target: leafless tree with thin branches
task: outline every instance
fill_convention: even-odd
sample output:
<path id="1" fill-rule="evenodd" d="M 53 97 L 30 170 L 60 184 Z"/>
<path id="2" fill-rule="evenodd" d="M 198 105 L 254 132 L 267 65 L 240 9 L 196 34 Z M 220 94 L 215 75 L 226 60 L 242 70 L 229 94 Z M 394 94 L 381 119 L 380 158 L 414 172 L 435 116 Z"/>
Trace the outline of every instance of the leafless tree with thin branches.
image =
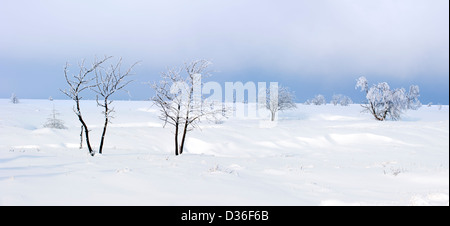
<path id="1" fill-rule="evenodd" d="M 105 120 L 102 134 L 99 149 L 99 153 L 102 154 L 103 146 L 107 128 L 108 124 L 113 117 L 112 114 L 114 111 L 114 107 L 111 107 L 113 100 L 109 98 L 118 91 L 126 87 L 133 80 L 127 80 L 128 77 L 132 75 L 132 69 L 140 62 L 136 62 L 123 73 L 121 72 L 122 58 L 115 64 L 111 64 L 108 68 L 99 67 L 95 68 L 95 82 L 97 83 L 89 88 L 97 94 L 96 100 L 98 105 L 104 109 L 102 112 L 104 115 Z"/>
<path id="2" fill-rule="evenodd" d="M 277 87 L 271 87 L 268 89 L 266 89 L 267 96 L 266 97 L 266 107 L 271 113 L 271 121 L 275 121 L 276 114 L 277 112 L 282 111 L 288 110 L 296 108 L 295 100 L 295 96 L 294 93 L 289 90 L 289 88 L 283 86 L 279 86 Z M 275 93 L 272 93 L 273 98 L 270 98 L 271 94 L 271 91 Z"/>
<path id="3" fill-rule="evenodd" d="M 202 78 L 210 76 L 210 72 L 206 70 L 212 63 L 206 60 L 196 60 L 186 64 L 181 68 L 173 68 L 169 69 L 165 72 L 161 73 L 162 80 L 157 83 L 153 83 L 152 87 L 155 91 L 155 95 L 152 99 L 155 105 L 159 108 L 161 113 L 160 118 L 164 123 L 164 127 L 168 124 L 174 127 L 175 156 L 183 153 L 187 133 L 198 127 L 199 123 L 202 119 L 209 120 L 213 120 L 222 115 L 222 108 L 211 108 L 204 97 L 201 94 Z M 180 74 L 186 73 L 185 78 Z M 181 141 L 178 139 L 181 135 Z"/>
<path id="4" fill-rule="evenodd" d="M 82 99 L 81 93 L 85 90 L 94 87 L 90 84 L 95 78 L 88 76 L 98 67 L 106 61 L 112 57 L 110 56 L 106 56 L 101 60 L 95 60 L 88 69 L 84 64 L 84 59 L 78 65 L 79 69 L 78 73 L 70 76 L 68 75 L 69 71 L 69 63 L 66 63 L 64 70 L 64 75 L 69 88 L 64 90 L 60 89 L 62 93 L 63 93 L 70 98 L 75 101 L 75 105 L 73 109 L 79 120 L 81 124 L 81 131 L 80 135 L 82 144 L 82 136 L 84 130 L 87 145 L 90 155 L 94 156 L 95 153 L 91 146 L 89 138 L 89 129 L 82 116 L 80 104 L 80 100 Z"/>

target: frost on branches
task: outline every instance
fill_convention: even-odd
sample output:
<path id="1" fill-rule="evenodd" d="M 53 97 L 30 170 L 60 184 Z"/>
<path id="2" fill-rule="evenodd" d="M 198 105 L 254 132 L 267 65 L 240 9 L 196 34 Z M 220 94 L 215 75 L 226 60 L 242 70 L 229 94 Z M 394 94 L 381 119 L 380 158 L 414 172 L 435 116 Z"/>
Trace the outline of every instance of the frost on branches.
<path id="1" fill-rule="evenodd" d="M 365 111 L 370 112 L 377 120 L 382 121 L 386 120 L 388 116 L 392 120 L 399 120 L 404 111 L 408 109 L 418 110 L 420 101 L 418 100 L 419 92 L 418 86 L 411 86 L 409 94 L 408 92 L 407 94 L 404 88 L 396 89 L 391 89 L 389 85 L 385 82 L 379 83 L 369 88 L 367 80 L 365 77 L 360 77 L 357 81 L 355 88 L 365 92 L 367 101 L 366 103 L 362 105 Z"/>
<path id="2" fill-rule="evenodd" d="M 310 100 L 309 98 L 305 103 L 307 105 L 312 105 L 310 104 L 317 105 L 326 105 L 326 100 L 324 96 L 320 94 L 316 95 L 313 99 Z"/>
<path id="3" fill-rule="evenodd" d="M 283 111 L 296 108 L 295 100 L 295 96 L 294 93 L 289 90 L 289 88 L 281 86 L 278 87 L 278 93 L 274 95 L 277 98 L 270 98 L 270 91 L 274 89 L 275 87 L 270 86 L 272 87 L 269 87 L 271 88 L 266 90 L 266 107 L 271 113 L 271 121 L 275 121 L 275 116 L 278 111 Z"/>
<path id="4" fill-rule="evenodd" d="M 56 117 L 60 114 L 56 111 L 54 104 L 53 106 L 53 110 L 50 118 L 48 118 L 46 123 L 44 125 L 45 128 L 62 129 L 66 129 L 68 128 L 64 125 L 64 121 L 60 119 L 59 119 Z"/>
<path id="5" fill-rule="evenodd" d="M 353 102 L 350 97 L 340 94 L 335 94 L 334 96 L 333 94 L 331 101 L 329 102 L 335 106 L 339 104 L 342 106 L 348 106 L 349 104 L 353 104 Z"/>
<path id="6" fill-rule="evenodd" d="M 206 60 L 195 60 L 183 67 L 170 69 L 166 72 L 161 73 L 162 80 L 157 83 L 150 84 L 156 93 L 152 99 L 154 103 L 160 110 L 161 114 L 159 118 L 164 122 L 164 126 L 169 125 L 174 127 L 175 156 L 183 153 L 185 141 L 188 132 L 198 127 L 199 122 L 204 119 L 210 121 L 215 121 L 224 114 L 224 108 L 217 109 L 209 107 L 213 103 L 208 103 L 201 94 L 202 78 L 211 74 L 207 69 L 212 63 Z"/>
<path id="7" fill-rule="evenodd" d="M 82 92 L 86 90 L 90 90 L 96 93 L 97 106 L 102 107 L 105 120 L 98 153 L 102 154 L 103 147 L 107 126 L 111 119 L 114 111 L 112 104 L 112 100 L 110 97 L 118 91 L 121 90 L 131 82 L 126 79 L 130 75 L 133 68 L 138 62 L 134 63 L 126 72 L 121 71 L 122 58 L 119 59 L 118 63 L 112 64 L 108 67 L 103 67 L 103 64 L 113 56 L 106 56 L 101 60 L 95 60 L 91 67 L 84 67 L 84 60 L 78 64 L 79 72 L 75 74 L 69 75 L 69 65 L 67 62 L 64 70 L 64 74 L 68 87 L 69 88 L 60 91 L 71 99 L 75 101 L 74 111 L 78 118 L 81 124 L 80 141 L 80 149 L 82 148 L 83 138 L 83 130 L 85 135 L 87 147 L 91 156 L 95 156 L 95 152 L 91 146 L 89 133 L 90 131 L 81 113 L 81 107 L 80 103 L 82 99 Z M 96 74 L 93 77 L 92 74 Z"/>
<path id="8" fill-rule="evenodd" d="M 415 110 L 419 109 L 422 105 L 422 103 L 418 99 L 420 95 L 419 92 L 419 87 L 416 85 L 411 85 L 407 97 L 407 109 Z"/>

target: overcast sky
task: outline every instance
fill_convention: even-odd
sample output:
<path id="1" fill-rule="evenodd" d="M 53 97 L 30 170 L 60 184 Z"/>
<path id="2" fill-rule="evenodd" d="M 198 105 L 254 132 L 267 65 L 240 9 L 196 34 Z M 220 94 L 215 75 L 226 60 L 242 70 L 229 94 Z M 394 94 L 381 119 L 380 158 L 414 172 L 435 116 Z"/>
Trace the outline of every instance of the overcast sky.
<path id="1" fill-rule="evenodd" d="M 424 104 L 429 102 L 449 104 L 449 0 L 282 0 L 278 1 L 250 0 L 183 0 L 146 1 L 128 0 L 79 0 L 75 1 L 0 0 L 0 98 L 8 98 L 14 91 L 19 98 L 65 98 L 58 90 L 66 87 L 62 69 L 67 61 L 73 65 L 72 71 L 76 71 L 77 62 L 84 58 L 89 62 L 96 56 L 111 55 L 124 58 L 124 67 L 136 61 L 142 61 L 135 71 L 134 82 L 129 88 L 131 99 L 148 99 L 153 93 L 143 82 L 159 80 L 159 73 L 169 66 L 181 66 L 183 62 L 195 59 L 210 59 L 213 63 L 214 75 L 209 79 L 220 82 L 249 81 L 277 81 L 295 91 L 299 103 L 318 94 L 324 94 L 328 101 L 334 92 L 348 95 L 358 102 L 365 96 L 353 88 L 358 77 L 365 75 L 371 84 L 385 81 L 395 88 L 417 84 L 421 89 L 421 99 Z M 116 97 L 124 99 L 129 97 L 124 93 Z"/>

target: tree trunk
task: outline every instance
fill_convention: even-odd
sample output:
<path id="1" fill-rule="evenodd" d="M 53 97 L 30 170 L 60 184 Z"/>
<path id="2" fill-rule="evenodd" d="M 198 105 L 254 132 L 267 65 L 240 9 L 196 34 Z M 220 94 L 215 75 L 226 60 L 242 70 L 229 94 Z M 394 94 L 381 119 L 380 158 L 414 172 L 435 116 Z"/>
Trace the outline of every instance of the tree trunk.
<path id="1" fill-rule="evenodd" d="M 105 136 L 107 128 L 108 120 L 108 118 L 105 118 L 105 122 L 102 134 L 101 141 L 100 140 L 99 154 L 102 154 L 102 152 L 104 141 Z"/>
<path id="2" fill-rule="evenodd" d="M 181 109 L 181 105 L 179 104 L 178 103 L 177 109 L 178 109 L 175 125 L 175 154 L 176 156 L 182 153 L 179 153 L 178 139 L 179 127 L 179 119 L 180 121 L 179 113 Z"/>
<path id="3" fill-rule="evenodd" d="M 84 128 L 86 139 L 87 146 L 90 154 L 92 155 L 90 156 L 94 156 L 95 153 L 91 147 L 89 137 L 89 131 L 86 124 L 85 123 L 80 114 L 78 117 Z"/>
<path id="4" fill-rule="evenodd" d="M 184 153 L 183 152 L 185 140 L 187 132 L 188 123 L 186 120 L 183 132 L 183 133 L 180 149 L 180 154 Z"/>
<path id="5" fill-rule="evenodd" d="M 175 154 L 176 156 L 179 155 L 178 150 L 178 129 L 179 131 L 178 127 L 179 127 L 178 121 L 175 123 Z M 178 120 L 178 116 L 177 119 Z"/>
<path id="6" fill-rule="evenodd" d="M 275 111 L 271 111 L 271 121 L 274 121 L 276 112 Z"/>
<path id="7" fill-rule="evenodd" d="M 183 152 L 185 140 L 187 132 L 188 127 L 190 123 L 189 120 L 189 113 L 190 113 L 193 94 L 193 90 L 194 84 L 192 84 L 189 94 L 188 105 L 187 105 L 185 121 L 184 127 L 181 144 L 180 147 L 180 154 L 184 153 Z"/>
<path id="8" fill-rule="evenodd" d="M 107 99 L 105 99 L 104 106 L 105 110 L 104 113 L 105 117 L 105 121 L 103 130 L 101 138 L 99 150 L 99 154 L 102 154 L 103 144 L 104 144 L 104 140 L 106 133 L 108 123 L 109 115 L 108 117 L 109 112 Z"/>
<path id="9" fill-rule="evenodd" d="M 80 145 L 79 149 L 82 149 L 83 145 L 83 125 L 81 125 L 80 138 Z"/>
<path id="10" fill-rule="evenodd" d="M 389 109 L 386 109 L 384 112 L 384 113 L 382 117 L 383 120 L 385 120 L 388 112 L 389 112 Z"/>
<path id="11" fill-rule="evenodd" d="M 90 156 L 94 156 L 95 154 L 95 153 L 92 149 L 90 143 L 89 136 L 89 132 L 88 128 L 81 115 L 81 113 L 79 103 L 79 99 L 77 98 L 76 97 L 77 114 L 79 120 L 84 128 L 86 139 L 87 146 L 90 154 L 92 155 Z"/>
<path id="12" fill-rule="evenodd" d="M 384 117 L 380 117 L 378 116 L 374 106 L 372 102 L 370 102 L 370 110 L 373 115 L 377 120 L 382 121 L 385 119 L 386 115 L 385 113 Z"/>
<path id="13" fill-rule="evenodd" d="M 89 151 L 92 157 L 95 153 L 92 149 L 90 144 L 89 135 L 89 131 L 86 124 L 82 118 L 81 115 L 78 115 L 78 117 L 84 128 L 86 139 L 87 146 Z"/>

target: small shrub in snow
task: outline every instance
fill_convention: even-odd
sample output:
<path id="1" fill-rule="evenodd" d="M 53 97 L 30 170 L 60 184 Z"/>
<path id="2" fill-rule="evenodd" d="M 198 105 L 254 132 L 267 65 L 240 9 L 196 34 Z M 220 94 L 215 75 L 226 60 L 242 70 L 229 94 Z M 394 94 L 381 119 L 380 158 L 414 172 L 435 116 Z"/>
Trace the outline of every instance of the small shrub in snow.
<path id="1" fill-rule="evenodd" d="M 63 121 L 57 118 L 57 115 L 60 115 L 58 114 L 53 105 L 53 111 L 51 117 L 47 119 L 47 121 L 44 125 L 44 127 L 48 128 L 61 129 L 67 129 L 67 127 L 65 126 Z"/>
<path id="2" fill-rule="evenodd" d="M 397 176 L 401 173 L 403 173 L 407 172 L 407 170 L 403 168 L 394 168 L 392 167 L 388 170 L 384 169 L 383 172 L 386 175 L 392 174 L 393 176 Z"/>
<path id="3" fill-rule="evenodd" d="M 227 168 L 222 168 L 220 165 L 216 164 L 216 165 L 212 167 L 207 171 L 210 173 L 214 173 L 221 172 L 229 174 L 238 175 L 236 176 L 240 175 L 235 171 Z"/>

